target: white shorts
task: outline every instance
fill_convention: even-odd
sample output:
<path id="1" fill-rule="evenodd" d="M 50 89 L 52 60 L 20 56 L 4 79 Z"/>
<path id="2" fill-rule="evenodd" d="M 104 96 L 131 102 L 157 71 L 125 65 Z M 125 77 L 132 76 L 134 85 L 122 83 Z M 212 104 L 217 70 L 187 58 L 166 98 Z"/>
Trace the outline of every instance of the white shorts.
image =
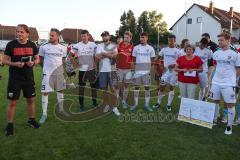
<path id="1" fill-rule="evenodd" d="M 162 85 L 166 85 L 167 83 L 171 85 L 171 86 L 175 86 L 177 82 L 177 73 L 174 71 L 171 72 L 167 71 L 162 75 L 161 79 L 161 83 Z"/>
<path id="2" fill-rule="evenodd" d="M 42 87 L 41 92 L 43 93 L 47 93 L 57 91 L 61 91 L 65 89 L 66 89 L 66 82 L 64 78 L 64 75 L 44 75 L 43 78 L 42 83 Z"/>
<path id="3" fill-rule="evenodd" d="M 236 89 L 235 87 L 227 86 L 222 86 L 214 84 L 212 84 L 210 92 L 210 98 L 214 100 L 220 100 L 222 95 L 223 98 L 225 103 L 236 103 L 236 98 L 235 89 Z"/>
<path id="4" fill-rule="evenodd" d="M 201 88 L 205 88 L 208 87 L 208 73 L 206 72 L 201 72 L 199 73 L 198 74 L 199 78 L 200 82 L 201 83 L 199 83 Z"/>

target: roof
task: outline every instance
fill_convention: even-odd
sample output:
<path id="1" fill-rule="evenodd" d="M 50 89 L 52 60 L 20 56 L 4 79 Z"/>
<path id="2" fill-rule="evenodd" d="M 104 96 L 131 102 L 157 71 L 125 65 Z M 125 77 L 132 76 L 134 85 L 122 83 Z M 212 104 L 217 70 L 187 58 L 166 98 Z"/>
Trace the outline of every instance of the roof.
<path id="1" fill-rule="evenodd" d="M 81 41 L 81 36 L 80 36 L 82 29 L 74 29 L 70 28 L 66 28 L 62 30 L 61 33 L 63 40 L 67 43 L 76 43 Z M 91 34 L 90 35 L 90 39 L 89 39 L 90 41 L 94 41 L 94 40 Z"/>
<path id="2" fill-rule="evenodd" d="M 223 28 L 229 28 L 230 26 L 231 21 L 231 17 L 229 13 L 229 11 L 227 11 L 217 8 L 214 7 L 214 11 L 212 15 L 209 8 L 209 7 L 204 6 L 197 4 L 194 3 L 186 12 L 188 12 L 193 6 L 197 6 L 209 15 L 219 22 Z M 240 13 L 234 11 L 233 18 L 233 29 L 240 29 Z M 172 26 L 170 29 L 171 31 L 173 28 L 184 15 L 185 17 L 185 12 Z"/>
<path id="3" fill-rule="evenodd" d="M 16 39 L 16 26 L 10 26 L 0 25 L 0 39 L 3 40 L 12 40 Z M 29 39 L 33 41 L 37 41 L 39 38 L 38 32 L 37 32 L 36 28 L 32 27 L 29 27 L 30 31 Z"/>

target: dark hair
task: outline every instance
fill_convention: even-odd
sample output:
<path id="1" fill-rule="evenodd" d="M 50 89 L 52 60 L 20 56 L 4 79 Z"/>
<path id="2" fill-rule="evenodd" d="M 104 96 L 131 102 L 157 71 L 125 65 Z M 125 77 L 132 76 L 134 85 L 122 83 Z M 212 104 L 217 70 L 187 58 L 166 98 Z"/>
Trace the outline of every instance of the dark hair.
<path id="1" fill-rule="evenodd" d="M 81 34 L 85 34 L 89 35 L 89 34 L 88 30 L 83 30 L 82 29 Z"/>
<path id="2" fill-rule="evenodd" d="M 205 33 L 201 35 L 203 36 L 201 37 L 206 37 L 210 38 L 210 37 L 209 33 Z"/>
<path id="3" fill-rule="evenodd" d="M 30 33 L 30 31 L 29 27 L 25 24 L 18 24 L 17 27 L 20 27 L 24 29 L 26 31 L 24 32 Z"/>
<path id="4" fill-rule="evenodd" d="M 194 53 L 195 51 L 195 47 L 189 44 L 190 45 L 187 45 L 184 49 L 184 51 L 185 53 L 187 48 L 192 48 Z"/>
<path id="5" fill-rule="evenodd" d="M 58 29 L 54 28 L 51 28 L 50 32 L 55 32 L 59 35 L 61 35 L 61 33 Z"/>
<path id="6" fill-rule="evenodd" d="M 146 36 L 144 37 L 148 37 L 148 34 L 146 32 L 142 32 L 140 35 L 141 37 Z"/>
<path id="7" fill-rule="evenodd" d="M 170 34 L 168 37 L 169 39 L 174 38 L 172 39 L 176 39 L 176 36 L 174 34 Z"/>
<path id="8" fill-rule="evenodd" d="M 183 39 L 181 42 L 181 43 L 180 47 L 183 48 L 184 48 L 184 44 L 190 40 L 188 39 Z"/>
<path id="9" fill-rule="evenodd" d="M 231 35 L 229 33 L 225 32 L 224 32 L 219 35 L 217 36 L 220 37 L 224 37 L 224 39 L 229 40 L 231 39 Z"/>
<path id="10" fill-rule="evenodd" d="M 208 40 L 206 38 L 202 38 L 200 41 L 200 43 L 204 45 L 208 45 Z"/>

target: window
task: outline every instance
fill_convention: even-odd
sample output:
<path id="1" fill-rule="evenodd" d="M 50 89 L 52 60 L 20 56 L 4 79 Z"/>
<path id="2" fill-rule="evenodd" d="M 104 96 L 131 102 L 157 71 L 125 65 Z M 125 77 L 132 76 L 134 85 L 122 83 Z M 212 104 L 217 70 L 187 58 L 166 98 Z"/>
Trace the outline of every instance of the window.
<path id="1" fill-rule="evenodd" d="M 188 18 L 187 20 L 187 24 L 192 24 L 192 18 Z"/>
<path id="2" fill-rule="evenodd" d="M 197 23 L 202 23 L 202 17 L 197 17 Z"/>

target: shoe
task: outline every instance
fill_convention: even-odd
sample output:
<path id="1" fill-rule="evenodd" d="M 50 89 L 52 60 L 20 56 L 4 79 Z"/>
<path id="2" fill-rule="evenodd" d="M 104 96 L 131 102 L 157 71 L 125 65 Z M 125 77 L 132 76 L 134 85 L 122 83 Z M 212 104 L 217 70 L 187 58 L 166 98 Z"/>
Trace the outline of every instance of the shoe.
<path id="1" fill-rule="evenodd" d="M 42 115 L 40 120 L 39 121 L 40 124 L 46 123 L 45 122 L 47 118 L 47 115 Z"/>
<path id="2" fill-rule="evenodd" d="M 161 104 L 157 103 L 151 107 L 154 109 L 160 108 L 160 105 Z"/>
<path id="3" fill-rule="evenodd" d="M 6 136 L 13 136 L 14 134 L 14 128 L 13 123 L 8 123 L 6 129 Z"/>
<path id="4" fill-rule="evenodd" d="M 63 111 L 59 111 L 59 114 L 64 117 L 69 117 L 70 116 L 67 112 Z"/>
<path id="5" fill-rule="evenodd" d="M 227 118 L 225 117 L 223 117 L 221 121 L 222 123 L 226 124 L 227 122 Z"/>
<path id="6" fill-rule="evenodd" d="M 240 119 L 236 120 L 233 124 L 235 126 L 239 125 L 240 123 Z"/>
<path id="7" fill-rule="evenodd" d="M 116 116 L 120 116 L 121 114 L 118 109 L 117 107 L 114 107 L 112 111 L 113 111 L 113 112 Z"/>
<path id="8" fill-rule="evenodd" d="M 137 107 L 136 105 L 132 106 L 130 108 L 131 111 L 135 111 Z"/>
<path id="9" fill-rule="evenodd" d="M 80 112 L 84 112 L 84 106 L 80 106 Z"/>
<path id="10" fill-rule="evenodd" d="M 231 135 L 232 133 L 232 127 L 231 126 L 227 126 L 226 130 L 225 131 L 226 136 L 227 135 Z"/>
<path id="11" fill-rule="evenodd" d="M 146 110 L 149 112 L 153 112 L 153 110 L 154 109 L 150 108 L 150 106 L 146 106 Z"/>
<path id="12" fill-rule="evenodd" d="M 172 111 L 171 110 L 171 106 L 168 106 L 166 107 L 168 112 Z"/>
<path id="13" fill-rule="evenodd" d="M 28 123 L 29 127 L 36 128 L 36 129 L 40 127 L 40 126 L 36 120 L 34 119 L 29 119 Z"/>
<path id="14" fill-rule="evenodd" d="M 106 105 L 103 110 L 104 113 L 106 113 L 110 110 L 110 106 L 108 105 Z"/>
<path id="15" fill-rule="evenodd" d="M 127 105 L 126 102 L 123 101 L 122 103 L 122 107 L 123 109 L 127 109 Z"/>
<path id="16" fill-rule="evenodd" d="M 98 104 L 96 103 L 91 104 L 94 106 L 92 107 L 98 107 Z"/>

